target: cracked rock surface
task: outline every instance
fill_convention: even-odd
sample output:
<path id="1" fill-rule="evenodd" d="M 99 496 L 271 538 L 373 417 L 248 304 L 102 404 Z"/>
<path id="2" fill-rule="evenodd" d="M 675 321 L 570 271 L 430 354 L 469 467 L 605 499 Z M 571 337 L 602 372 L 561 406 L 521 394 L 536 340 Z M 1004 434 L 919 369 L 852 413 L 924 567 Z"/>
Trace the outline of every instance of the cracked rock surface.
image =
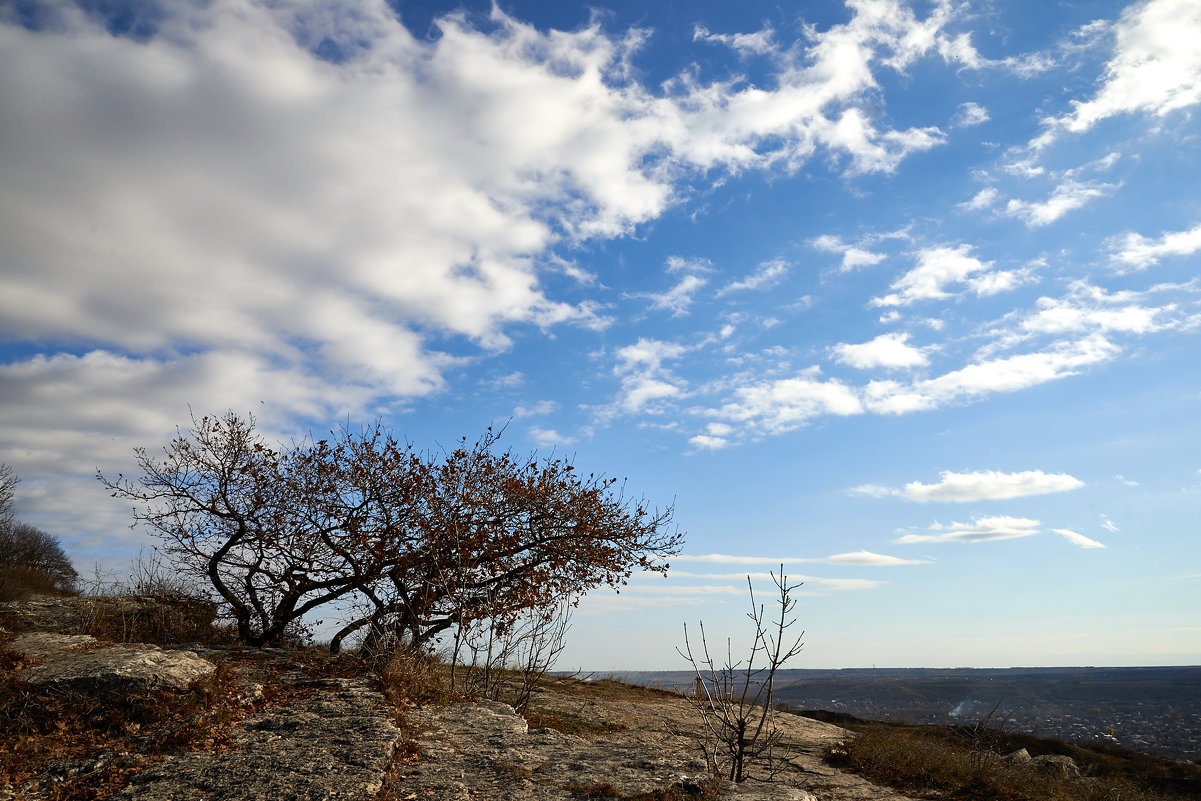
<path id="1" fill-rule="evenodd" d="M 703 730 L 696 713 L 683 698 L 664 695 L 632 696 L 627 692 L 611 698 L 565 682 L 536 696 L 534 709 L 561 711 L 610 731 L 583 737 L 544 728 L 531 729 L 508 705 L 492 702 L 423 708 L 408 714 L 423 759 L 406 767 L 397 786 L 399 797 L 437 801 L 467 801 L 472 798 L 503 801 L 553 801 L 582 798 L 604 791 L 627 797 L 674 785 L 689 788 L 704 780 L 707 769 L 699 745 Z M 774 782 L 724 783 L 721 797 L 733 801 L 810 801 L 818 798 L 845 801 L 906 801 L 904 796 L 828 766 L 820 759 L 827 746 L 847 736 L 842 728 L 785 713 L 777 718 L 786 735 Z"/>
<path id="2" fill-rule="evenodd" d="M 326 801 L 370 798 L 378 791 L 388 771 L 400 732 L 392 721 L 379 692 L 364 678 L 324 680 L 313 696 L 263 711 L 243 722 L 233 736 L 235 749 L 222 753 L 197 752 L 174 756 L 136 775 L 131 784 L 114 798 L 159 801 L 209 798 L 224 801 Z"/>

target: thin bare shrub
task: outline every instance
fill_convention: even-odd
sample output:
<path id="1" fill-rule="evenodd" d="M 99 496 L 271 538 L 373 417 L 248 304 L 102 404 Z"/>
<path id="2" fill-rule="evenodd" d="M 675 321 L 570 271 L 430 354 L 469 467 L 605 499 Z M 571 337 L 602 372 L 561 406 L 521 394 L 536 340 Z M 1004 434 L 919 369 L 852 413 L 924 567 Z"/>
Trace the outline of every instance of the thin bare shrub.
<path id="1" fill-rule="evenodd" d="M 757 605 L 749 575 L 747 580 L 751 606 L 748 616 L 754 628 L 750 653 L 745 660 L 734 661 L 731 641 L 727 638 L 726 661 L 719 667 L 710 649 L 703 623 L 700 624 L 700 653 L 695 651 L 685 623 L 685 649 L 676 649 L 692 666 L 696 679 L 696 695 L 688 700 L 702 718 L 710 739 L 704 750 L 711 771 L 737 783 L 752 778 L 771 780 L 775 773 L 774 757 L 781 738 L 773 705 L 774 683 L 777 670 L 801 651 L 803 632 L 792 640 L 787 630 L 796 623 L 792 615 L 796 602 L 791 593 L 801 585 L 789 583 L 781 565 L 780 574 L 771 573 L 778 592 L 777 604 L 778 618 L 770 621 L 763 605 Z M 752 776 L 750 770 L 758 762 L 765 768 L 765 775 Z"/>
<path id="2" fill-rule="evenodd" d="M 141 642 L 157 644 L 170 644 L 184 642 L 226 642 L 232 638 L 229 628 L 215 625 L 217 606 L 200 587 L 171 569 L 159 552 L 142 550 L 131 562 L 128 573 L 122 579 L 96 570 L 93 579 L 85 583 L 84 594 L 89 601 L 85 609 L 83 627 L 85 632 L 100 639 L 115 642 Z"/>
<path id="3" fill-rule="evenodd" d="M 518 712 L 524 713 L 528 707 L 534 687 L 552 668 L 565 646 L 565 636 L 570 627 L 572 605 L 568 600 L 549 610 L 533 610 L 512 622 L 488 620 L 475 621 L 457 628 L 451 646 L 449 678 L 452 690 L 470 696 L 480 696 L 511 703 Z"/>

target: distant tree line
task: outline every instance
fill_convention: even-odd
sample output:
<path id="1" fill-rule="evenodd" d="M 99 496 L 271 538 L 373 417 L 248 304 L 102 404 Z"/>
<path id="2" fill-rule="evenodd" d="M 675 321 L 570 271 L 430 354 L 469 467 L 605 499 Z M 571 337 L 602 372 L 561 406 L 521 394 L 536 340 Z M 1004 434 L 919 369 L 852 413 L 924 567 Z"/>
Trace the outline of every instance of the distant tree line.
<path id="1" fill-rule="evenodd" d="M 448 452 L 420 452 L 377 425 L 355 430 L 343 426 L 322 439 L 307 438 L 290 446 L 272 445 L 256 432 L 254 418 L 230 414 L 195 419 L 158 453 L 135 449 L 139 478 L 97 476 L 113 496 L 133 502 L 134 522 L 145 524 L 161 541 L 163 551 L 177 568 L 211 585 L 244 642 L 262 646 L 284 642 L 316 612 L 340 616 L 330 646 L 336 652 L 349 636 L 424 646 L 449 629 L 462 629 L 486 620 L 500 632 L 531 613 L 551 616 L 567 600 L 599 586 L 621 587 L 634 570 L 666 571 L 665 557 L 677 552 L 683 536 L 670 528 L 673 509 L 650 509 L 644 501 L 627 499 L 616 479 L 580 473 L 566 460 L 518 456 L 498 448 L 499 433 L 490 429 L 473 445 L 464 440 Z"/>
<path id="2" fill-rule="evenodd" d="M 75 592 L 79 576 L 56 538 L 32 525 L 17 520 L 15 507 L 16 487 L 20 479 L 10 465 L 0 462 L 0 602 L 20 599 L 34 593 L 69 594 Z"/>

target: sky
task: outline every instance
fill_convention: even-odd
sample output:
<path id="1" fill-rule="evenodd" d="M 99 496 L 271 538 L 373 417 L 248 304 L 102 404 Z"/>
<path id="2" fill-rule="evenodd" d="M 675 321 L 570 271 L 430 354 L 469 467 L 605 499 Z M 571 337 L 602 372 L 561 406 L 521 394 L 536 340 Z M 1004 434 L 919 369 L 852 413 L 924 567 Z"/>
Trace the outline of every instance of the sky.
<path id="1" fill-rule="evenodd" d="M 162 446 L 192 413 L 250 413 L 273 441 L 374 421 L 432 451 L 499 425 L 515 452 L 569 457 L 579 468 L 623 479 L 627 494 L 673 510 L 686 543 L 665 577 L 636 575 L 620 594 L 598 590 L 581 600 L 560 666 L 593 670 L 680 669 L 684 625 L 703 621 L 715 648 L 747 646 L 748 576 L 765 602 L 773 569 L 800 583 L 795 614 L 806 644 L 790 668 L 1201 664 L 1201 47 L 1201 2 L 850 0 L 843 2 L 505 2 L 0 0 L 0 459 L 19 473 L 18 515 L 59 538 L 82 574 L 120 570 L 152 539 L 94 478 L 134 469 L 132 448 Z"/>

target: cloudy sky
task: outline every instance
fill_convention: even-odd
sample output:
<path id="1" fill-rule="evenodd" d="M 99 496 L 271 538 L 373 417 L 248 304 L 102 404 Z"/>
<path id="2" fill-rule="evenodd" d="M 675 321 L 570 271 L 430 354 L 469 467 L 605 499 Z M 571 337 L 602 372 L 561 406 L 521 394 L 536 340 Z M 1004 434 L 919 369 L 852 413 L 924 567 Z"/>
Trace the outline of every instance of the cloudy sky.
<path id="1" fill-rule="evenodd" d="M 803 582 L 798 613 L 808 643 L 795 667 L 1194 664 L 1201 662 L 1201 124 L 1201 5 L 1194 0 L 1060 2 L 991 0 L 693 3 L 338 1 L 0 2 L 0 458 L 20 473 L 19 514 L 61 538 L 83 573 L 123 566 L 149 539 L 92 476 L 132 468 L 131 448 L 160 445 L 194 412 L 249 411 L 278 439 L 377 418 L 421 447 L 436 448 L 500 423 L 513 449 L 571 456 L 579 467 L 628 479 L 628 491 L 674 507 L 688 544 L 667 578 L 636 578 L 621 595 L 595 593 L 580 605 L 565 662 L 594 669 L 676 668 L 683 621 L 703 620 L 715 636 L 744 636 L 747 574 L 762 588 L 773 567 Z"/>

